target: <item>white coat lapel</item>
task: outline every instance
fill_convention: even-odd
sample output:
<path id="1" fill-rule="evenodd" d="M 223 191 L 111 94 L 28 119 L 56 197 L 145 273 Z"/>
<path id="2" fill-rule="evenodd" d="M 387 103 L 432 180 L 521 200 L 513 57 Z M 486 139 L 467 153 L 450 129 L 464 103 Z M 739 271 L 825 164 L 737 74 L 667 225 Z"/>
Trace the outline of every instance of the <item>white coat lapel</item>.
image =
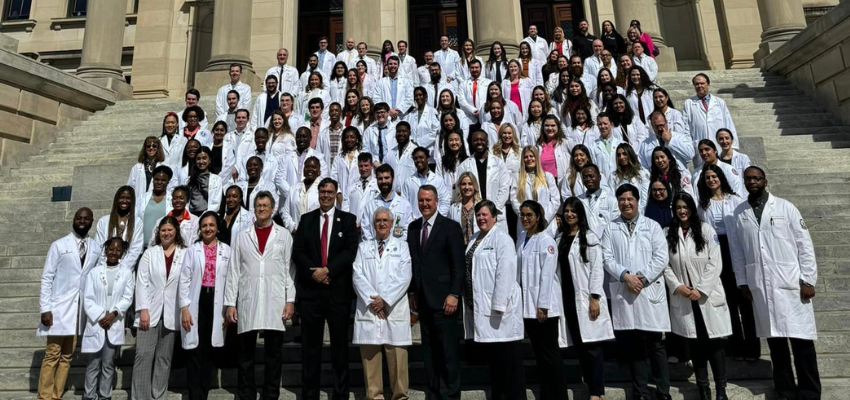
<path id="1" fill-rule="evenodd" d="M 185 254 L 185 250 L 178 247 L 179 248 L 175 248 L 173 255 L 172 265 L 167 275 L 166 282 L 166 286 L 170 285 L 175 282 L 179 278 L 183 255 Z M 163 272 L 165 272 L 165 268 L 163 268 Z"/>

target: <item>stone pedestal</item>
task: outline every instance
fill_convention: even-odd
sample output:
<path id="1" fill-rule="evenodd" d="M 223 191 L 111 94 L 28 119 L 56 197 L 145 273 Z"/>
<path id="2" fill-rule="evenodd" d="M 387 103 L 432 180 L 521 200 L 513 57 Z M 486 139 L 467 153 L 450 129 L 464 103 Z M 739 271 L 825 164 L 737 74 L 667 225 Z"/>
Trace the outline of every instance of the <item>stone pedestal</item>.
<path id="1" fill-rule="evenodd" d="M 90 0 L 87 5 L 87 14 L 85 26 L 85 32 L 80 66 L 77 70 L 77 75 L 82 78 L 94 83 L 114 90 L 122 100 L 132 98 L 132 88 L 124 79 L 121 64 L 126 15 L 126 3 L 113 0 Z"/>
<path id="2" fill-rule="evenodd" d="M 806 28 L 806 22 L 801 0 L 758 0 L 758 5 L 763 29 L 759 49 L 754 55 L 756 63 L 760 64 L 765 57 Z"/>
<path id="3" fill-rule="evenodd" d="M 376 23 L 380 20 L 382 0 L 344 0 L 343 27 L 343 38 L 353 37 L 358 42 L 365 42 L 367 45 L 367 55 L 377 60 L 380 56 L 381 51 L 382 39 L 380 26 Z M 318 46 L 318 43 L 310 43 L 310 52 L 315 51 Z"/>
<path id="4" fill-rule="evenodd" d="M 523 33 L 519 0 L 490 0 L 486 1 L 473 1 L 472 15 L 475 32 L 476 54 L 486 59 L 493 42 L 498 41 L 502 43 L 510 59 L 517 56 L 519 52 L 519 44 L 523 37 Z"/>
<path id="5" fill-rule="evenodd" d="M 250 58 L 252 27 L 252 1 L 238 0 L 216 0 L 215 5 L 211 57 L 205 70 L 195 75 L 195 88 L 199 90 L 202 96 L 214 96 L 220 87 L 229 82 L 229 69 L 231 64 L 239 64 L 243 66 L 242 81 L 254 88 L 260 87 L 261 79 L 255 72 Z"/>

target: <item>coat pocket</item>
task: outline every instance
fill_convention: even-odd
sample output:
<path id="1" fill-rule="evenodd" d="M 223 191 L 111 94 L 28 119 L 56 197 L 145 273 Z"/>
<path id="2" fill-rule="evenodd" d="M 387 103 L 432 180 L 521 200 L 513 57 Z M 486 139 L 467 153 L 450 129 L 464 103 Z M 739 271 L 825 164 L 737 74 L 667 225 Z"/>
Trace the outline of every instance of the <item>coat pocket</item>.
<path id="1" fill-rule="evenodd" d="M 779 289 L 794 290 L 799 290 L 800 272 L 800 268 L 796 263 L 777 262 L 775 270 L 775 276 L 777 279 L 777 284 Z"/>

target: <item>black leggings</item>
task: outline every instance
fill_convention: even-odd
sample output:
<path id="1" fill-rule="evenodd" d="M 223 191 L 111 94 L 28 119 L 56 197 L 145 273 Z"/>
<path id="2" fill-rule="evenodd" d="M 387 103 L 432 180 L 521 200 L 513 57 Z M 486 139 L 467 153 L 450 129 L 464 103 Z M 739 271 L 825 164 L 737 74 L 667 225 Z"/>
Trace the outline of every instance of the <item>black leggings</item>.
<path id="1" fill-rule="evenodd" d="M 690 348 L 696 380 L 698 386 L 708 386 L 708 364 L 710 363 L 713 373 L 716 387 L 720 388 L 726 386 L 726 373 L 725 352 L 722 338 L 709 338 L 703 316 L 700 308 L 698 302 L 692 301 L 693 315 L 697 332 L 697 339 L 688 339 L 688 344 Z"/>
<path id="2" fill-rule="evenodd" d="M 745 299 L 738 288 L 737 283 L 732 265 L 728 239 L 727 235 L 718 235 L 721 251 L 722 264 L 721 279 L 726 295 L 727 303 L 729 307 L 732 330 L 730 352 L 733 357 L 753 358 L 758 359 L 761 354 L 761 346 L 756 333 L 752 302 Z"/>

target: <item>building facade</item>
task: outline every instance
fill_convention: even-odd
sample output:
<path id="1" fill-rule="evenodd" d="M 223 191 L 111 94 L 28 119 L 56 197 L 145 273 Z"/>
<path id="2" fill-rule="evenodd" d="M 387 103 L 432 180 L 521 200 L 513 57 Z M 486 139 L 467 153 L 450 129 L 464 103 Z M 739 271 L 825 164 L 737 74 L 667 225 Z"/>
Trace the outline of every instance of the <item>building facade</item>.
<path id="1" fill-rule="evenodd" d="M 559 25 L 572 38 L 578 20 L 589 19 L 592 33 L 599 33 L 603 21 L 610 19 L 624 36 L 631 19 L 638 19 L 660 48 L 659 65 L 662 70 L 698 70 L 754 67 L 760 51 L 769 53 L 772 43 L 781 43 L 839 2 L 834 0 L 419 0 L 0 0 L 3 12 L 0 31 L 19 41 L 18 52 L 63 70 L 89 78 L 112 79 L 113 88 L 120 76 L 132 85 L 132 96 L 139 98 L 180 97 L 188 87 L 197 87 L 205 94 L 226 80 L 226 68 L 232 61 L 246 64 L 246 83 L 259 83 L 257 76 L 276 63 L 275 52 L 282 47 L 290 50 L 290 63 L 303 71 L 307 55 L 315 51 L 319 36 L 328 37 L 332 52 L 344 48 L 347 37 L 368 43 L 370 53 L 377 55 L 384 39 L 409 41 L 410 53 L 420 61 L 423 52 L 437 48 L 440 35 L 448 35 L 454 47 L 467 38 L 475 40 L 478 54 L 486 54 L 492 41 L 499 40 L 514 54 L 529 25 L 536 25 L 542 37 L 551 40 L 553 29 Z M 98 34 L 86 35 L 87 27 Z"/>

